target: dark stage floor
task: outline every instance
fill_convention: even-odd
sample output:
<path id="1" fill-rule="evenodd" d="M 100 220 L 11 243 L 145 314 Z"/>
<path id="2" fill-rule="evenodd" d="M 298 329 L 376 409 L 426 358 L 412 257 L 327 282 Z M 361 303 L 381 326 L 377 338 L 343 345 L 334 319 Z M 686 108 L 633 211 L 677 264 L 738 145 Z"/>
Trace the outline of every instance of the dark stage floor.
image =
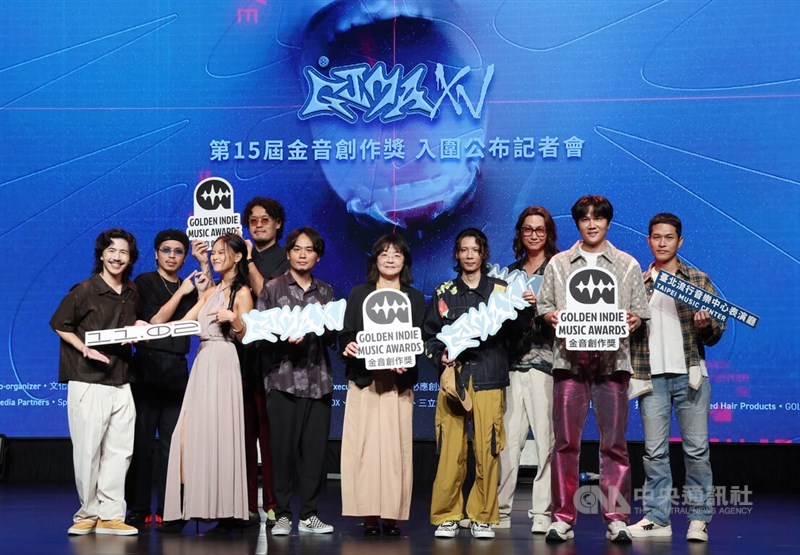
<path id="1" fill-rule="evenodd" d="M 613 554 L 674 554 L 800 553 L 800 534 L 794 527 L 800 519 L 800 505 L 797 498 L 753 493 L 750 514 L 718 514 L 710 526 L 711 541 L 707 544 L 685 542 L 686 523 L 681 516 L 673 517 L 673 538 L 666 540 L 636 540 L 629 546 L 615 546 L 604 539 L 605 528 L 598 515 L 582 515 L 575 529 L 576 539 L 558 545 L 546 544 L 543 536 L 529 534 L 530 524 L 523 509 L 530 503 L 530 486 L 520 485 L 511 530 L 497 530 L 495 540 L 476 540 L 464 529 L 455 540 L 434 539 L 432 526 L 428 523 L 429 493 L 421 491 L 415 496 L 412 506 L 412 519 L 403 525 L 403 537 L 363 538 L 361 527 L 356 520 L 339 516 L 340 508 L 339 483 L 331 480 L 322 499 L 319 516 L 336 527 L 332 535 L 300 535 L 295 531 L 290 537 L 273 537 L 265 527 L 247 529 L 224 538 L 202 536 L 213 524 L 199 523 L 199 535 L 195 533 L 195 523 L 190 523 L 178 537 L 159 534 L 149 527 L 135 537 L 89 536 L 68 537 L 66 532 L 77 504 L 77 496 L 71 484 L 42 485 L 0 484 L 0 546 L 3 554 L 145 555 L 278 554 L 409 555 L 435 554 L 440 555 L 506 555 L 536 553 L 563 555 L 604 553 Z M 638 507 L 634 507 L 634 521 L 639 519 Z"/>

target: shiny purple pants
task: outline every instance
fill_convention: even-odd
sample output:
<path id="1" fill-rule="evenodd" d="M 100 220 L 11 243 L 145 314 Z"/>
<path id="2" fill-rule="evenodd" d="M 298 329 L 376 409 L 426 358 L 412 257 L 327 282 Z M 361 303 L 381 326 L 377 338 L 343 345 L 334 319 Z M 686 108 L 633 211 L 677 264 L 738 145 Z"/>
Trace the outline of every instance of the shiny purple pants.
<path id="1" fill-rule="evenodd" d="M 582 367 L 577 375 L 561 369 L 554 372 L 553 424 L 555 440 L 551 476 L 553 516 L 554 520 L 575 524 L 578 510 L 585 514 L 602 514 L 605 521 L 620 520 L 627 522 L 630 514 L 631 488 L 630 466 L 625 435 L 628 419 L 629 404 L 627 390 L 630 375 L 625 372 L 615 372 L 610 375 L 602 375 L 600 368 Z M 582 431 L 591 402 L 595 412 L 600 434 L 600 487 L 588 486 L 578 487 L 579 459 Z"/>

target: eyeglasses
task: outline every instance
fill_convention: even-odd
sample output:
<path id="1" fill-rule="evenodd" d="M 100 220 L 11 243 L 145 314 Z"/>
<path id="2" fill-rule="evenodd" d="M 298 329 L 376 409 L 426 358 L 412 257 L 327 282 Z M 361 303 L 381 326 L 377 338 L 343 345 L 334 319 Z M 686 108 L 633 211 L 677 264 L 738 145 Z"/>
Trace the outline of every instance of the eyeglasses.
<path id="1" fill-rule="evenodd" d="M 252 217 L 248 220 L 250 227 L 254 227 L 259 225 L 267 226 L 273 219 L 268 216 L 263 216 L 261 217 Z"/>
<path id="2" fill-rule="evenodd" d="M 167 256 L 173 253 L 177 256 L 182 256 L 186 254 L 185 250 L 181 248 L 176 248 L 162 247 L 157 250 L 163 254 Z"/>
<path id="3" fill-rule="evenodd" d="M 538 237 L 545 237 L 547 232 L 545 227 L 538 227 L 534 228 L 529 226 L 523 226 L 521 229 L 522 235 L 525 237 L 530 237 L 533 233 Z"/>

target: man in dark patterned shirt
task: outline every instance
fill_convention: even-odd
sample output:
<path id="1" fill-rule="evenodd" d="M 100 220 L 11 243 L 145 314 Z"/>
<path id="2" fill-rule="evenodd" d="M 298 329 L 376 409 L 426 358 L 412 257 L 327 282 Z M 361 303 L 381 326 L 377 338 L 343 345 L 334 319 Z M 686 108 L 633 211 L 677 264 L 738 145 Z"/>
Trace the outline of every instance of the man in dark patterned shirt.
<path id="1" fill-rule="evenodd" d="M 272 530 L 273 535 L 287 535 L 291 533 L 292 515 L 289 505 L 294 487 L 296 474 L 301 502 L 298 527 L 300 532 L 321 533 L 333 533 L 333 527 L 319 520 L 317 513 L 318 499 L 324 483 L 324 462 L 330 424 L 332 400 L 332 377 L 328 346 L 333 344 L 336 334 L 328 333 L 322 336 L 310 333 L 303 336 L 263 346 L 261 367 L 265 372 L 264 382 L 267 394 L 267 412 L 271 427 L 271 446 L 277 522 Z M 257 302 L 258 311 L 279 307 L 302 307 L 314 303 L 325 304 L 335 300 L 331 286 L 312 275 L 312 270 L 324 253 L 324 241 L 316 230 L 306 227 L 291 232 L 286 239 L 286 247 L 290 268 L 286 273 L 268 282 L 262 289 Z"/>
<path id="2" fill-rule="evenodd" d="M 639 402 L 645 437 L 644 469 L 646 476 L 643 504 L 644 518 L 629 528 L 634 537 L 668 537 L 672 535 L 670 520 L 672 481 L 669 453 L 671 414 L 674 408 L 680 431 L 686 471 L 685 499 L 688 506 L 688 522 L 687 541 L 708 541 L 707 525 L 713 514 L 712 500 L 713 490 L 709 453 L 708 422 L 710 403 L 710 387 L 705 360 L 705 346 L 716 345 L 725 329 L 724 324 L 713 320 L 706 309 L 697 311 L 654 289 L 655 276 L 663 270 L 690 282 L 699 289 L 717 294 L 707 274 L 688 266 L 678 259 L 677 253 L 683 242 L 681 220 L 673 214 L 661 213 L 650 219 L 648 238 L 654 261 L 643 274 L 651 315 L 646 334 L 636 334 L 631 343 L 635 375 L 652 375 L 652 393 L 642 396 Z"/>

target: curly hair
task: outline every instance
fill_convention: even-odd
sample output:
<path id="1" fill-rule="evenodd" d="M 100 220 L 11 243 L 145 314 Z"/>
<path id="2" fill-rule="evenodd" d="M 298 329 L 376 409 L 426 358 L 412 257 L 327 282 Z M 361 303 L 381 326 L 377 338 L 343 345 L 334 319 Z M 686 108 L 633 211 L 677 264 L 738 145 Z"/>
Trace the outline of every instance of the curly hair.
<path id="1" fill-rule="evenodd" d="M 286 217 L 285 209 L 277 200 L 267 197 L 257 196 L 250 200 L 245 207 L 243 214 L 244 224 L 249 228 L 249 222 L 253 209 L 257 206 L 261 206 L 272 219 L 281 224 L 276 231 L 276 240 L 280 240 L 283 234 L 283 230 Z"/>
<path id="2" fill-rule="evenodd" d="M 121 228 L 114 228 L 101 232 L 97 237 L 95 243 L 95 252 L 93 270 L 93 274 L 100 274 L 103 270 L 103 264 L 102 257 L 103 253 L 112 243 L 112 239 L 119 239 L 127 241 L 129 253 L 129 262 L 122 275 L 123 281 L 128 281 L 133 271 L 134 264 L 138 259 L 139 253 L 135 236 Z"/>

